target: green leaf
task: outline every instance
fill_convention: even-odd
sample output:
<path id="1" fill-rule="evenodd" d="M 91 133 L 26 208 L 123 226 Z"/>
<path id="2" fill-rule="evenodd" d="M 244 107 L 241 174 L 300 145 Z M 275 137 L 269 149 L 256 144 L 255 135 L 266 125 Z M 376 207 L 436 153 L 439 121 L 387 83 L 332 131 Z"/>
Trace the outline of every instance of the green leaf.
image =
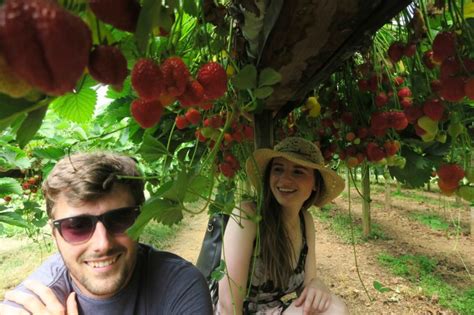
<path id="1" fill-rule="evenodd" d="M 177 204 L 172 202 L 171 200 L 163 199 L 159 197 L 153 196 L 146 201 L 142 207 L 141 212 L 133 226 L 127 230 L 128 234 L 133 238 L 137 239 L 151 219 L 155 219 L 157 221 L 167 225 L 171 225 L 177 223 L 182 220 L 183 216 L 182 210 Z"/>
<path id="2" fill-rule="evenodd" d="M 134 35 L 138 48 L 143 55 L 147 51 L 148 43 L 152 29 L 159 17 L 161 9 L 162 9 L 161 0 L 144 0 L 143 4 L 138 20 L 136 30 Z"/>
<path id="3" fill-rule="evenodd" d="M 273 69 L 268 67 L 262 70 L 259 76 L 259 82 L 258 86 L 260 87 L 273 85 L 281 81 L 282 77 L 280 73 Z"/>
<path id="4" fill-rule="evenodd" d="M 2 212 L 4 213 L 0 214 L 0 222 L 3 223 L 10 225 L 12 225 L 24 228 L 28 228 L 30 227 L 20 216 L 13 212 Z"/>
<path id="5" fill-rule="evenodd" d="M 18 181 L 12 178 L 4 177 L 6 178 L 0 178 L 0 196 L 4 196 L 12 194 L 21 194 L 22 192 L 22 188 Z"/>
<path id="6" fill-rule="evenodd" d="M 222 280 L 226 273 L 226 265 L 224 260 L 221 260 L 219 266 L 214 269 L 211 274 L 211 279 L 212 279 L 216 281 Z"/>
<path id="7" fill-rule="evenodd" d="M 391 289 L 382 285 L 381 283 L 375 280 L 373 283 L 374 288 L 378 291 L 382 293 L 386 292 L 391 291 Z"/>
<path id="8" fill-rule="evenodd" d="M 63 148 L 54 147 L 40 148 L 39 149 L 38 147 L 33 149 L 33 155 L 42 159 L 45 159 L 57 161 L 65 155 L 65 152 Z"/>
<path id="9" fill-rule="evenodd" d="M 254 65 L 249 64 L 242 68 L 239 72 L 233 79 L 233 84 L 235 88 L 242 90 L 248 89 L 252 89 L 257 87 L 257 71 Z"/>
<path id="10" fill-rule="evenodd" d="M 183 1 L 183 10 L 188 14 L 194 17 L 197 17 L 199 13 L 198 10 L 198 8 L 195 1 L 193 0 L 186 0 L 188 1 Z"/>
<path id="11" fill-rule="evenodd" d="M 267 87 L 261 87 L 254 90 L 254 96 L 259 99 L 264 99 L 270 96 L 273 92 L 274 91 L 272 87 L 265 86 Z"/>
<path id="12" fill-rule="evenodd" d="M 1 122 L 10 118 L 13 116 L 28 110 L 28 108 L 35 106 L 36 103 L 22 99 L 12 98 L 4 94 L 0 94 L 0 122 Z"/>
<path id="13" fill-rule="evenodd" d="M 81 123 L 90 121 L 93 116 L 95 106 L 97 99 L 97 95 L 96 91 L 91 88 L 87 86 L 83 86 L 78 93 L 69 93 L 63 96 L 56 98 L 51 104 L 52 108 L 56 111 L 59 116 L 74 122 Z"/>
<path id="14" fill-rule="evenodd" d="M 206 196 L 210 195 L 212 187 L 212 178 L 201 175 L 196 176 L 192 177 L 187 185 L 187 193 L 184 200 L 186 202 L 195 202 L 199 200 L 200 196 Z"/>
<path id="15" fill-rule="evenodd" d="M 9 145 L 3 145 L 0 148 L 0 165 L 2 162 L 2 158 L 5 162 L 4 166 L 8 166 L 5 168 L 10 169 L 17 168 L 22 169 L 26 169 L 31 166 L 31 162 L 24 151 L 19 148 Z"/>
<path id="16" fill-rule="evenodd" d="M 34 136 L 37 132 L 41 126 L 46 113 L 48 108 L 47 105 L 36 110 L 29 112 L 26 118 L 22 123 L 20 127 L 17 132 L 17 136 L 16 139 L 20 147 L 23 148 Z"/>
<path id="17" fill-rule="evenodd" d="M 146 133 L 143 138 L 143 141 L 138 151 L 147 162 L 153 162 L 166 155 L 170 154 L 164 145 L 151 135 Z"/>
<path id="18" fill-rule="evenodd" d="M 389 167 L 390 174 L 394 177 L 401 182 L 409 185 L 414 188 L 421 187 L 430 180 L 433 165 L 431 161 L 418 154 L 407 147 L 402 150 L 402 155 L 406 160 L 406 165 L 402 170 L 398 167 Z"/>
<path id="19" fill-rule="evenodd" d="M 185 198 L 186 194 L 186 187 L 188 187 L 189 183 L 189 177 L 186 171 L 182 170 L 174 180 L 173 182 L 173 186 L 168 190 L 162 194 L 164 198 L 179 202 L 183 202 Z"/>

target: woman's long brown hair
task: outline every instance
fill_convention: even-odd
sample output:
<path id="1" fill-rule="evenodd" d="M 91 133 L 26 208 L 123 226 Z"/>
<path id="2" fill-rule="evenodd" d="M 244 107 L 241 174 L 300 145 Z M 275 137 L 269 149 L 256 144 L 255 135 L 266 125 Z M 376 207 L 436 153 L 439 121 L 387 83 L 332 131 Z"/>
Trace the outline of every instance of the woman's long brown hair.
<path id="1" fill-rule="evenodd" d="M 293 272 L 292 261 L 296 261 L 295 251 L 292 247 L 285 225 L 282 219 L 282 208 L 273 195 L 269 183 L 270 176 L 273 159 L 268 164 L 264 173 L 263 194 L 263 200 L 261 212 L 262 218 L 259 225 L 260 231 L 260 257 L 263 262 L 266 278 L 272 281 L 275 287 L 284 289 L 288 285 L 289 279 Z M 321 190 L 322 178 L 319 172 L 314 170 L 316 189 L 304 203 L 300 211 L 304 210 L 310 207 L 319 195 Z"/>

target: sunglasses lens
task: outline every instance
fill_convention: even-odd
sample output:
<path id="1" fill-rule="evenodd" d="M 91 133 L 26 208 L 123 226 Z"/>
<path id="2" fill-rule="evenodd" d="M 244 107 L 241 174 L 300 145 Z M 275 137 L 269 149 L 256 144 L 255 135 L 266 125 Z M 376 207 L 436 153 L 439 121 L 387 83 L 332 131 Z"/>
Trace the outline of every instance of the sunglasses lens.
<path id="1" fill-rule="evenodd" d="M 67 242 L 74 243 L 81 242 L 87 240 L 91 235 L 94 229 L 94 223 L 92 217 L 82 217 L 73 217 L 65 220 L 61 222 L 60 230 L 62 236 Z"/>
<path id="2" fill-rule="evenodd" d="M 133 225 L 138 214 L 138 211 L 136 211 L 136 208 L 125 208 L 121 209 L 104 214 L 104 224 L 106 225 L 107 229 L 110 233 L 117 234 L 124 233 L 129 227 Z"/>

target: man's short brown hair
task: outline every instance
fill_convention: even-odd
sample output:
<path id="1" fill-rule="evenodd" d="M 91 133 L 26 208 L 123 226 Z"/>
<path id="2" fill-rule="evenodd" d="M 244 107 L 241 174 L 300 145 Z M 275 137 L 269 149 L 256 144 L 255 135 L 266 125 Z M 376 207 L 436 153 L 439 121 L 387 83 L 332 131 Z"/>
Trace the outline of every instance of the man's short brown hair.
<path id="1" fill-rule="evenodd" d="M 144 192 L 144 181 L 139 178 L 119 178 L 119 176 L 134 177 L 138 177 L 142 176 L 137 167 L 137 163 L 130 157 L 108 152 L 96 152 L 92 153 L 78 153 L 66 156 L 58 162 L 43 183 L 42 188 L 46 202 L 46 206 L 48 217 L 52 218 L 52 212 L 56 200 L 62 192 L 70 204 L 80 204 L 84 202 L 94 201 L 99 199 L 110 193 L 114 185 L 119 185 L 129 190 L 137 205 L 141 205 L 145 201 Z"/>

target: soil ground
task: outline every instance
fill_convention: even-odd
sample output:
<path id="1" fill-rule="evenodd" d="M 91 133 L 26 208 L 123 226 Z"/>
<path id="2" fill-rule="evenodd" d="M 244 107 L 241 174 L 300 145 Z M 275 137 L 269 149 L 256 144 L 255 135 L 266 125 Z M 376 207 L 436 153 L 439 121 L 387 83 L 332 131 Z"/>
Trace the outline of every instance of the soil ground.
<path id="1" fill-rule="evenodd" d="M 391 197 L 391 205 L 389 209 L 384 209 L 384 192 L 374 193 L 372 197 L 371 216 L 372 222 L 378 225 L 387 238 L 370 241 L 355 245 L 359 273 L 373 301 L 369 300 L 359 279 L 355 262 L 354 247 L 337 236 L 330 227 L 329 222 L 315 218 L 316 234 L 316 256 L 319 275 L 335 293 L 345 299 L 352 314 L 457 314 L 439 305 L 436 295 L 428 298 L 421 288 L 401 277 L 393 275 L 387 268 L 381 266 L 377 259 L 380 252 L 396 256 L 408 254 L 415 255 L 425 255 L 438 261 L 437 273 L 449 283 L 459 288 L 474 287 L 474 241 L 469 234 L 470 214 L 465 207 L 450 208 L 450 205 L 455 204 L 454 198 L 440 197 L 439 193 L 424 192 L 416 190 L 417 198 Z M 185 218 L 183 227 L 172 244 L 168 249 L 195 263 L 198 256 L 207 223 L 206 214 Z M 436 214 L 450 221 L 454 220 L 460 224 L 463 232 L 454 235 L 434 230 L 410 218 L 410 214 L 420 212 Z M 360 224 L 361 210 L 361 199 L 353 189 L 351 195 L 351 212 Z M 348 213 L 348 204 L 347 193 L 332 202 L 331 212 L 339 212 Z M 393 290 L 382 294 L 373 287 L 374 280 Z M 415 191 L 406 190 L 404 195 L 414 194 Z"/>

